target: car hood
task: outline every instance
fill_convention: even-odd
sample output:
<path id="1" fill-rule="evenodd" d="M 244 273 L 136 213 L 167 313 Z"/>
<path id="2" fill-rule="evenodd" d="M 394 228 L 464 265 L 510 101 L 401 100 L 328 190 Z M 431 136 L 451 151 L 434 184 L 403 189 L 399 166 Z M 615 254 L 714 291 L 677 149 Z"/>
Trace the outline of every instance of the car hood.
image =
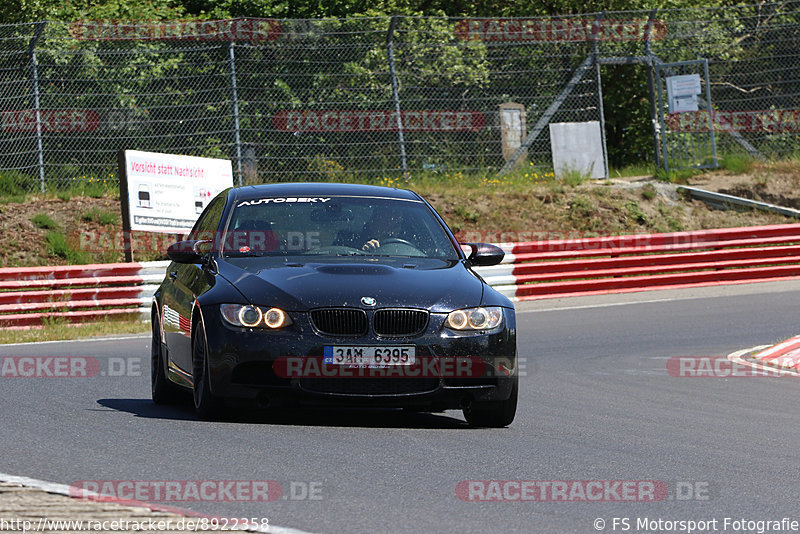
<path id="1" fill-rule="evenodd" d="M 483 294 L 483 282 L 461 262 L 430 259 L 413 259 L 369 261 L 346 261 L 298 262 L 278 261 L 274 258 L 229 258 L 218 262 L 219 273 L 238 289 L 247 300 L 254 305 L 282 307 L 288 311 L 301 311 L 317 307 L 346 306 L 372 308 L 361 303 L 362 297 L 373 297 L 376 301 L 375 308 L 394 307 L 412 307 L 425 308 L 435 312 L 444 312 L 459 308 L 480 305 Z"/>

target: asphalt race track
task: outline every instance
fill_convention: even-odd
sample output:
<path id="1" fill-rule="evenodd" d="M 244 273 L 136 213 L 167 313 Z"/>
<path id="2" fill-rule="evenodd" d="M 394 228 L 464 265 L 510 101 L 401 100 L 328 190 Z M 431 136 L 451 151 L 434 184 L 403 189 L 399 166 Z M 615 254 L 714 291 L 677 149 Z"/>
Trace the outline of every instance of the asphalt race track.
<path id="1" fill-rule="evenodd" d="M 800 396 L 800 380 L 767 377 L 683 378 L 667 373 L 668 358 L 679 356 L 722 356 L 749 347 L 775 343 L 799 333 L 800 281 L 525 303 L 518 305 L 519 350 L 524 366 L 517 419 L 508 429 L 468 429 L 459 411 L 436 415 L 376 411 L 302 412 L 291 418 L 247 411 L 231 422 L 198 422 L 188 405 L 161 409 L 149 400 L 149 337 L 0 346 L 0 357 L 85 356 L 100 363 L 96 378 L 0 378 L 0 472 L 66 484 L 88 480 L 134 481 L 267 480 L 279 483 L 282 493 L 275 501 L 170 502 L 175 506 L 231 517 L 268 518 L 271 524 L 312 532 L 641 532 L 636 520 L 718 520 L 716 531 L 723 532 L 723 520 L 800 520 L 795 499 L 798 473 L 794 451 L 800 438 L 794 404 Z M 455 489 L 473 481 L 653 481 L 669 490 L 667 497 L 635 503 L 604 492 L 601 502 L 464 502 Z M 624 530 L 620 518 L 628 518 L 630 529 Z"/>

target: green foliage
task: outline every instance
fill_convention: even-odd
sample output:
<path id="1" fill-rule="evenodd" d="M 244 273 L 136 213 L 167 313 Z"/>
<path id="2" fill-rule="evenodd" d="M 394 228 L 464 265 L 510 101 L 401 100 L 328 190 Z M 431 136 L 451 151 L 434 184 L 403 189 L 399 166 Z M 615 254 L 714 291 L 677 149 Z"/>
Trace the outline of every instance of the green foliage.
<path id="1" fill-rule="evenodd" d="M 90 261 L 89 255 L 85 252 L 76 250 L 70 246 L 64 233 L 56 231 L 48 231 L 45 236 L 45 240 L 47 247 L 47 251 L 49 255 L 59 257 L 65 260 L 69 265 L 84 264 Z"/>
<path id="2" fill-rule="evenodd" d="M 27 192 L 33 189 L 34 185 L 31 177 L 16 171 L 3 171 L 0 174 L 0 202 L 21 202 L 24 198 Z"/>
<path id="3" fill-rule="evenodd" d="M 609 174 L 611 178 L 634 177 L 651 177 L 655 175 L 656 169 L 652 163 L 644 163 L 638 162 L 636 163 L 628 164 L 618 167 L 611 166 L 609 170 Z"/>
<path id="4" fill-rule="evenodd" d="M 657 191 L 653 184 L 646 184 L 642 189 L 642 197 L 646 200 L 652 200 L 656 197 Z"/>
<path id="5" fill-rule="evenodd" d="M 58 196 L 68 198 L 72 196 L 85 196 L 93 198 L 119 198 L 119 189 L 117 184 L 109 181 L 103 181 L 92 179 L 87 179 L 83 180 L 76 180 L 70 183 L 65 187 L 53 188 Z"/>
<path id="6" fill-rule="evenodd" d="M 625 208 L 627 216 L 638 224 L 641 225 L 646 225 L 648 222 L 648 217 L 642 210 L 638 203 L 634 201 L 629 201 L 625 203 Z"/>
<path id="7" fill-rule="evenodd" d="M 667 224 L 667 228 L 655 228 L 656 231 L 663 232 L 667 231 L 672 232 L 681 231 L 685 230 L 685 225 L 680 221 L 681 207 L 679 206 L 669 206 L 663 203 L 658 203 L 658 210 L 659 213 Z"/>
<path id="8" fill-rule="evenodd" d="M 54 230 L 58 228 L 58 224 L 48 215 L 42 212 L 35 215 L 31 218 L 31 221 L 37 228 L 42 229 Z"/>
<path id="9" fill-rule="evenodd" d="M 499 43 L 461 40 L 453 30 L 453 17 L 487 17 L 492 18 L 575 15 L 585 12 L 697 8 L 687 0 L 613 0 L 597 5 L 571 0 L 540 2 L 469 0 L 350 0 L 321 2 L 316 0 L 109 0 L 95 3 L 48 0 L 5 0 L 0 7 L 0 23 L 46 20 L 74 22 L 83 20 L 148 21 L 245 17 L 282 19 L 284 33 L 276 43 L 235 44 L 237 63 L 260 66 L 252 72 L 240 69 L 240 126 L 254 137 L 244 140 L 266 152 L 282 150 L 286 160 L 271 162 L 270 175 L 287 179 L 304 175 L 305 169 L 290 168 L 293 162 L 310 160 L 321 147 L 328 147 L 324 157 L 352 167 L 367 144 L 381 146 L 382 169 L 396 168 L 399 156 L 388 135 L 358 132 L 350 136 L 329 132 L 291 132 L 304 137 L 302 143 L 275 129 L 271 120 L 279 110 L 326 109 L 325 104 L 335 102 L 334 109 L 375 110 L 392 101 L 392 89 L 388 79 L 387 16 L 401 14 L 393 41 L 403 103 L 413 110 L 423 107 L 466 110 L 475 102 L 488 117 L 501 102 L 522 101 L 527 107 L 529 128 L 564 84 L 563 73 L 575 67 L 574 57 L 583 56 L 579 44 L 554 42 L 532 47 L 522 42 Z M 47 99 L 50 108 L 104 109 L 125 117 L 131 129 L 103 139 L 102 151 L 112 153 L 133 136 L 155 144 L 147 149 L 190 147 L 201 156 L 231 158 L 231 141 L 227 133 L 232 108 L 226 98 L 210 94 L 227 86 L 227 55 L 225 43 L 202 42 L 202 46 L 177 47 L 175 41 L 85 41 L 69 39 L 65 25 L 49 24 L 46 31 L 47 50 L 41 50 L 42 80 L 54 80 Z M 746 25 L 761 8 L 720 0 L 712 0 L 703 6 L 731 8 L 712 11 L 686 9 L 669 32 L 686 35 L 685 45 L 668 47 L 670 60 L 706 57 L 714 61 L 714 79 L 726 79 L 736 63 L 779 55 L 768 40 Z M 653 133 L 645 65 L 608 65 L 601 68 L 608 154 L 613 167 L 653 160 Z M 426 161 L 415 165 L 456 165 L 462 169 L 497 166 L 498 129 L 490 127 L 453 142 L 454 136 L 416 132 L 406 142 L 426 149 Z M 641 43 L 602 41 L 600 53 L 605 56 L 639 55 Z M 174 117 L 182 112 L 189 122 L 207 125 L 201 134 Z M 71 155 L 66 143 L 56 149 L 65 159 Z M 185 79 L 203 80 L 202 87 L 188 87 Z M 274 154 L 259 154 L 261 161 L 277 159 Z M 334 60 L 320 62 L 320 50 Z M 72 67 L 71 77 L 58 69 Z M 775 91 L 790 84 L 775 83 Z M 127 47 L 136 53 L 118 54 Z M 646 17 L 644 10 L 630 17 Z M 90 154 L 94 146 L 80 148 Z M 784 142 L 796 142 L 793 135 Z"/>
<path id="10" fill-rule="evenodd" d="M 637 9 L 697 7 L 697 3 L 691 3 L 685 0 L 657 0 L 646 4 L 639 0 L 608 0 L 597 6 L 576 0 L 557 0 L 550 2 L 526 2 L 519 0 L 506 0 L 502 2 L 490 0 L 347 0 L 322 2 L 318 0 L 192 0 L 183 0 L 182 5 L 188 13 L 209 15 L 215 18 L 242 17 L 310 18 L 331 17 L 346 17 L 356 15 L 374 15 L 411 14 L 486 17 L 552 16 L 562 14 L 577 14 L 589 11 L 621 11 Z M 713 0 L 705 3 L 710 6 L 724 5 L 723 0 Z"/>
<path id="11" fill-rule="evenodd" d="M 603 100 L 605 123 L 606 142 L 608 151 L 609 165 L 619 167 L 653 161 L 653 129 L 650 116 L 650 101 L 647 80 L 647 67 L 643 65 L 610 65 L 602 67 Z"/>
<path id="12" fill-rule="evenodd" d="M 686 184 L 689 178 L 703 173 L 703 170 L 697 169 L 687 169 L 666 171 L 661 168 L 656 170 L 655 177 L 659 180 L 672 183 L 682 184 Z"/>
<path id="13" fill-rule="evenodd" d="M 105 225 L 111 225 L 116 224 L 119 220 L 119 216 L 117 213 L 107 210 L 103 210 L 96 207 L 92 207 L 81 215 L 81 219 L 88 222 L 90 221 Z"/>
<path id="14" fill-rule="evenodd" d="M 751 171 L 756 161 L 751 156 L 742 154 L 725 154 L 719 161 L 720 166 L 731 172 L 738 174 L 747 173 Z"/>
<path id="15" fill-rule="evenodd" d="M 576 195 L 572 200 L 569 206 L 570 215 L 576 219 L 588 219 L 595 215 L 598 207 L 592 198 L 586 195 Z"/>
<path id="16" fill-rule="evenodd" d="M 16 23 L 47 20 L 66 21 L 72 21 L 84 19 L 99 20 L 150 20 L 179 19 L 185 17 L 185 11 L 181 3 L 170 0 L 105 0 L 101 2 L 65 2 L 58 0 L 4 0 L 0 5 L 0 23 Z"/>
<path id="17" fill-rule="evenodd" d="M 463 219 L 468 222 L 477 222 L 479 215 L 478 213 L 466 207 L 462 206 L 457 206 L 454 210 L 456 214 L 460 216 Z"/>
<path id="18" fill-rule="evenodd" d="M 561 180 L 565 184 L 572 187 L 575 187 L 582 184 L 587 181 L 589 177 L 577 171 L 569 170 L 571 171 L 566 172 Z"/>

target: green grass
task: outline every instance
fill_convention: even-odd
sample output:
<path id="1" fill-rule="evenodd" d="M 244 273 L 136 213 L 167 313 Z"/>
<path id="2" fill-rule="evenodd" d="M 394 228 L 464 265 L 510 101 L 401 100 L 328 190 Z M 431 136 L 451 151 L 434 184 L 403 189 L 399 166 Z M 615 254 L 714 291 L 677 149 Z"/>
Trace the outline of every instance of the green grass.
<path id="1" fill-rule="evenodd" d="M 45 236 L 45 241 L 47 245 L 47 251 L 49 255 L 63 258 L 69 265 L 85 264 L 90 262 L 90 256 L 86 253 L 72 248 L 67 241 L 66 235 L 62 232 L 56 231 L 48 231 Z"/>
<path id="2" fill-rule="evenodd" d="M 589 179 L 589 177 L 577 171 L 568 171 L 563 177 L 558 180 L 569 186 L 575 187 L 584 183 Z"/>
<path id="3" fill-rule="evenodd" d="M 651 177 L 655 175 L 656 170 L 653 164 L 641 163 L 643 164 L 635 164 L 619 168 L 609 168 L 609 178 L 640 177 L 644 176 Z"/>
<path id="4" fill-rule="evenodd" d="M 479 215 L 478 213 L 473 211 L 468 208 L 462 206 L 458 206 L 454 210 L 456 214 L 463 218 L 465 221 L 472 222 L 477 222 Z"/>
<path id="5" fill-rule="evenodd" d="M 79 172 L 76 168 L 61 172 L 69 172 L 74 175 L 71 179 L 64 179 L 58 176 L 50 176 L 45 178 L 45 190 L 42 194 L 41 185 L 38 175 L 27 174 L 16 171 L 8 171 L 0 170 L 0 204 L 7 203 L 21 203 L 31 196 L 55 197 L 65 201 L 77 196 L 86 196 L 94 198 L 119 198 L 119 187 L 113 172 L 105 177 Z"/>
<path id="6" fill-rule="evenodd" d="M 81 214 L 81 220 L 88 222 L 90 221 L 105 225 L 112 225 L 117 223 L 119 219 L 118 214 L 112 211 L 99 209 L 94 207 Z"/>
<path id="7" fill-rule="evenodd" d="M 26 175 L 13 171 L 3 171 L 0 175 L 0 203 L 19 202 L 23 202 L 26 196 L 27 191 L 32 184 L 27 183 Z"/>
<path id="8" fill-rule="evenodd" d="M 636 222 L 636 224 L 641 225 L 645 225 L 648 223 L 648 219 L 646 215 L 642 210 L 638 203 L 634 201 L 627 201 L 624 207 L 629 218 Z"/>
<path id="9" fill-rule="evenodd" d="M 79 179 L 74 179 L 67 183 L 61 182 L 54 184 L 48 184 L 46 191 L 46 196 L 50 196 L 54 195 L 59 198 L 66 197 L 79 197 L 84 196 L 94 198 L 119 198 L 119 187 L 117 182 L 107 180 L 105 181 L 90 177 L 84 178 Z"/>
<path id="10" fill-rule="evenodd" d="M 655 177 L 659 180 L 672 183 L 683 184 L 688 183 L 688 179 L 694 176 L 705 173 L 703 169 L 687 169 L 666 171 L 662 169 L 658 169 L 655 174 Z"/>
<path id="11" fill-rule="evenodd" d="M 721 167 L 735 174 L 740 174 L 749 173 L 753 168 L 757 160 L 748 155 L 740 154 L 728 154 L 723 156 L 718 160 L 720 167 Z"/>
<path id="12" fill-rule="evenodd" d="M 78 339 L 125 334 L 132 334 L 149 332 L 150 328 L 149 322 L 135 319 L 105 319 L 95 322 L 77 325 L 68 324 L 61 321 L 50 320 L 39 329 L 23 330 L 6 330 L 0 329 L 0 344 L 21 343 L 35 341 L 48 341 Z"/>
<path id="13" fill-rule="evenodd" d="M 647 183 L 642 189 L 642 197 L 646 200 L 652 200 L 657 196 L 657 191 L 655 187 L 652 183 Z"/>
<path id="14" fill-rule="evenodd" d="M 31 218 L 31 222 L 39 229 L 56 230 L 59 226 L 50 216 L 43 212 L 35 215 Z"/>

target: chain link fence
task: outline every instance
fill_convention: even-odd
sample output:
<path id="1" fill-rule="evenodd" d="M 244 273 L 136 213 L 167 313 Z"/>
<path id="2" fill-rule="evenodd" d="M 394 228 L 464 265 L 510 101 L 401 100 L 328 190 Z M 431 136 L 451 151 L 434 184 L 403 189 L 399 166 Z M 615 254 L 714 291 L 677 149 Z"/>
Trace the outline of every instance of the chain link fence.
<path id="1" fill-rule="evenodd" d="M 603 103 L 628 98 L 648 114 L 646 137 L 668 130 L 691 133 L 717 129 L 718 152 L 745 151 L 767 157 L 784 157 L 797 153 L 800 126 L 800 6 L 800 0 L 735 8 L 601 13 L 564 17 L 512 19 L 465 19 L 404 17 L 309 20 L 240 19 L 225 21 L 109 21 L 45 22 L 0 26 L 0 174 L 12 174 L 30 190 L 52 189 L 90 180 L 116 183 L 116 152 L 122 148 L 232 159 L 238 183 L 355 179 L 389 184 L 420 173 L 448 176 L 461 172 L 503 173 L 521 164 L 540 171 L 553 168 L 548 125 L 559 122 L 605 121 Z M 708 58 L 713 109 L 670 116 L 659 125 L 655 83 L 632 83 L 613 93 L 602 90 L 605 65 L 637 65 L 652 71 L 654 64 Z M 662 143 L 649 142 L 657 155 Z"/>

